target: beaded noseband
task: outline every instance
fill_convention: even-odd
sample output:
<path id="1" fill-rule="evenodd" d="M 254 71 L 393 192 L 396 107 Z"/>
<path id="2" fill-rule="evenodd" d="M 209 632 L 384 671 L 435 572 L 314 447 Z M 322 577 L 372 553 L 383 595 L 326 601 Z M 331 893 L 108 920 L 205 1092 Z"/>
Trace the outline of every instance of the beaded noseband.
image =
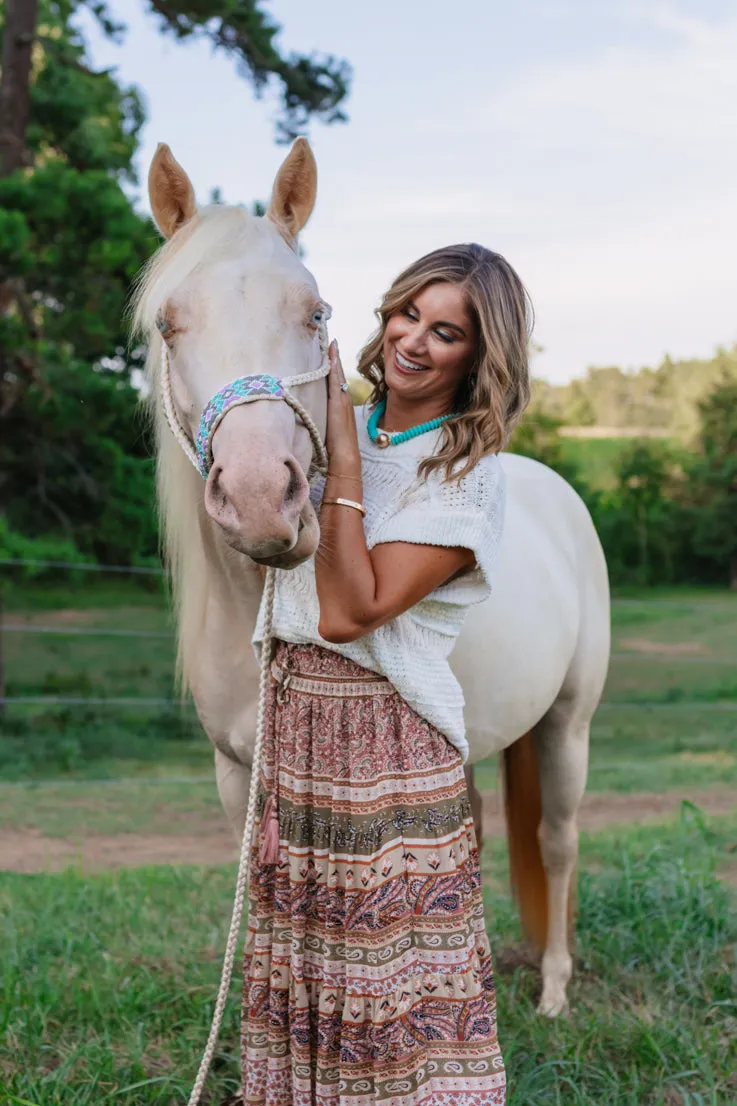
<path id="1" fill-rule="evenodd" d="M 217 429 L 228 411 L 236 406 L 262 399 L 283 400 L 295 411 L 310 435 L 316 460 L 315 467 L 318 471 L 326 471 L 328 461 L 324 443 L 316 424 L 301 402 L 290 391 L 296 385 L 310 383 L 329 375 L 327 321 L 332 313 L 328 304 L 321 302 L 323 318 L 318 327 L 321 361 L 318 369 L 284 379 L 265 374 L 254 374 L 238 378 L 220 389 L 205 406 L 194 441 L 182 425 L 174 404 L 171 387 L 171 375 L 167 345 L 162 340 L 161 365 L 161 389 L 163 406 L 168 425 L 185 454 L 205 480 L 213 464 L 212 441 Z"/>

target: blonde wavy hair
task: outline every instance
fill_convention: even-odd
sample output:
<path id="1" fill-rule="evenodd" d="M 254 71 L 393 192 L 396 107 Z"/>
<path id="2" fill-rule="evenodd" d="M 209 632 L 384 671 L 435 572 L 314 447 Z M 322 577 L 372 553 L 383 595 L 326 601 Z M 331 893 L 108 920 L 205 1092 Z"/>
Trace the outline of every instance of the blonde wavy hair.
<path id="1" fill-rule="evenodd" d="M 403 308 L 431 283 L 447 282 L 459 285 L 465 292 L 467 307 L 477 327 L 478 347 L 474 364 L 457 391 L 453 405 L 459 416 L 444 423 L 438 450 L 420 462 L 417 475 L 424 478 L 434 470 L 443 469 L 445 480 L 460 479 L 486 455 L 501 451 L 530 400 L 528 353 L 533 321 L 532 303 L 518 275 L 502 256 L 476 244 L 459 244 L 435 250 L 412 264 L 395 279 L 376 312 L 380 326 L 359 355 L 358 373 L 374 386 L 368 402 L 374 407 L 387 395 L 383 355 L 384 333 L 389 318 Z"/>

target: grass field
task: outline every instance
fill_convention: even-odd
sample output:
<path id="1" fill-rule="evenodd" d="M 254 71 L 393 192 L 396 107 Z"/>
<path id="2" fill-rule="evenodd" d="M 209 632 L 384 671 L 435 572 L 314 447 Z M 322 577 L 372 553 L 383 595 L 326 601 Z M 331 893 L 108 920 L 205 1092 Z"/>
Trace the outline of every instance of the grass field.
<path id="1" fill-rule="evenodd" d="M 691 592 L 629 593 L 613 605 L 613 658 L 603 704 L 593 725 L 590 788 L 597 790 L 662 790 L 737 781 L 737 597 L 727 592 Z M 135 776 L 199 776 L 211 772 L 211 751 L 190 706 L 152 707 L 106 705 L 33 707 L 10 705 L 0 736 L 0 780 Z M 27 632 L 4 633 L 8 696 L 42 696 L 169 699 L 172 695 L 173 643 L 169 637 L 69 636 L 64 633 L 38 634 Z M 6 622 L 12 626 L 94 630 L 111 629 L 168 634 L 170 627 L 162 594 L 140 586 L 86 582 L 71 589 L 24 586 L 8 596 Z M 495 767 L 492 763 L 479 767 L 481 786 L 492 786 Z"/>
<path id="2" fill-rule="evenodd" d="M 570 1014 L 551 1024 L 533 1014 L 540 976 L 521 955 L 516 917 L 508 894 L 504 842 L 489 838 L 484 853 L 484 888 L 497 970 L 500 1036 L 509 1073 L 509 1106 L 733 1106 L 737 1103 L 737 813 L 710 819 L 685 801 L 676 820 L 612 827 L 582 838 L 576 956 Z M 144 1106 L 185 1102 L 207 1034 L 230 910 L 234 875 L 232 866 L 162 866 L 93 873 L 73 861 L 73 867 L 55 874 L 0 873 L 0 1102 L 23 1106 Z M 213 781 L 210 747 L 189 707 L 10 706 L 0 732 L 0 828 L 23 841 L 165 839 L 226 831 Z M 679 799 L 737 783 L 737 598 L 725 592 L 632 592 L 618 598 L 613 607 L 613 659 L 604 702 L 594 721 L 589 791 L 630 800 L 632 793 L 671 793 Z M 13 632 L 4 634 L 8 695 L 170 699 L 173 643 L 167 636 L 146 638 Z M 163 597 L 156 587 L 85 580 L 56 588 L 25 585 L 6 596 L 6 622 L 11 626 L 170 632 Z M 234 988 L 208 1094 L 215 1106 L 237 1087 L 238 999 Z M 489 761 L 476 768 L 480 788 L 495 787 L 497 766 Z"/>
<path id="3" fill-rule="evenodd" d="M 487 911 L 497 963 L 500 1035 L 510 1080 L 509 1106 L 674 1106 L 680 1104 L 729 1106 L 737 1101 L 737 984 L 733 943 L 737 938 L 737 917 L 730 907 L 728 887 L 716 878 L 721 866 L 734 866 L 737 820 L 705 820 L 689 809 L 671 826 L 605 833 L 583 840 L 576 973 L 570 990 L 571 1014 L 551 1024 L 534 1014 L 539 974 L 503 946 L 519 937 L 509 897 L 499 888 L 505 877 L 503 856 L 497 848 L 487 851 L 484 874 Z M 8 1103 L 58 1106 L 111 1103 L 127 1106 L 184 1102 L 207 1034 L 232 894 L 231 869 L 157 868 L 91 876 L 72 870 L 59 875 L 1 876 L 3 1010 L 0 1073 Z M 237 1087 L 238 998 L 233 989 L 207 1101 L 216 1104 Z"/>

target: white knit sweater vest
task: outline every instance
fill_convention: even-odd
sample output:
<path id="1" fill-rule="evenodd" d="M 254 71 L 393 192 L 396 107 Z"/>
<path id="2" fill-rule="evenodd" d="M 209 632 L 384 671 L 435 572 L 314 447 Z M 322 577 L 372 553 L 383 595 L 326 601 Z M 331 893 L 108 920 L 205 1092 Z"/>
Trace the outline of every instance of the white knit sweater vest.
<path id="1" fill-rule="evenodd" d="M 406 612 L 355 641 L 342 644 L 326 643 L 318 633 L 319 611 L 313 557 L 293 570 L 278 572 L 273 621 L 274 637 L 288 642 L 315 643 L 347 657 L 366 668 L 386 677 L 410 706 L 448 738 L 466 761 L 468 751 L 463 714 L 463 693 L 449 666 L 449 657 L 458 636 L 467 607 L 489 596 L 492 570 L 503 527 L 505 495 L 504 471 L 497 455 L 487 456 L 459 482 L 444 483 L 441 473 L 433 472 L 425 481 L 417 479 L 418 462 L 435 451 L 441 431 L 432 432 L 382 450 L 369 441 L 367 426 L 368 409 L 356 408 L 366 513 L 364 530 L 369 550 L 380 543 L 397 542 L 470 548 L 476 556 L 476 568 L 460 578 L 438 588 Z M 263 607 L 252 639 L 257 646 L 262 641 Z M 313 489 L 313 501 L 318 510 L 324 484 L 320 480 Z"/>

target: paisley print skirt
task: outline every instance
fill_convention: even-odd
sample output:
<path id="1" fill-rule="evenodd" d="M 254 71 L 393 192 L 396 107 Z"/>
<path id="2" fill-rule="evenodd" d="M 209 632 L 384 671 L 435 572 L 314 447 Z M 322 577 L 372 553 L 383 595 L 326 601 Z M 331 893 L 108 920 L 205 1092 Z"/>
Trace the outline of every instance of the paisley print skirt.
<path id="1" fill-rule="evenodd" d="M 408 706 L 388 682 L 327 648 L 278 643 L 272 671 L 256 834 L 253 847 L 243 993 L 242 1050 L 244 1103 L 250 1106 L 492 1106 L 505 1103 L 505 1074 L 497 1037 L 495 997 L 490 950 L 484 923 L 477 847 L 460 755 L 447 740 Z"/>

